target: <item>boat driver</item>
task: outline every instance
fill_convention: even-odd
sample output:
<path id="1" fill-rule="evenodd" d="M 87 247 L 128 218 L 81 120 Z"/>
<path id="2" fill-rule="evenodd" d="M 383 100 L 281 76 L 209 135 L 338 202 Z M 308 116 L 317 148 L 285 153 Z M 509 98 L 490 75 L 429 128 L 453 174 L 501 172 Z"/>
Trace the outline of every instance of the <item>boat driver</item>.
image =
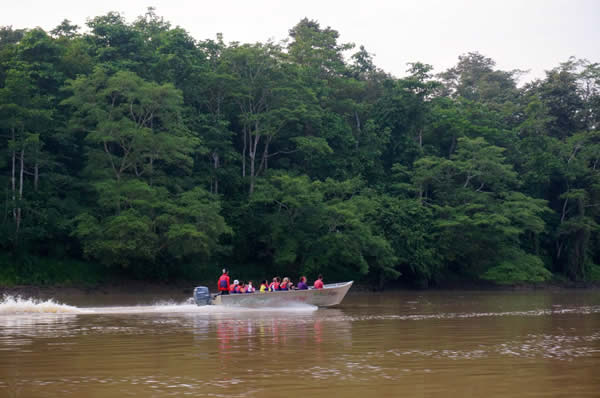
<path id="1" fill-rule="evenodd" d="M 218 281 L 218 289 L 221 295 L 227 295 L 229 294 L 230 286 L 230 278 L 228 274 L 228 270 L 224 268 L 222 271 L 222 274 Z"/>

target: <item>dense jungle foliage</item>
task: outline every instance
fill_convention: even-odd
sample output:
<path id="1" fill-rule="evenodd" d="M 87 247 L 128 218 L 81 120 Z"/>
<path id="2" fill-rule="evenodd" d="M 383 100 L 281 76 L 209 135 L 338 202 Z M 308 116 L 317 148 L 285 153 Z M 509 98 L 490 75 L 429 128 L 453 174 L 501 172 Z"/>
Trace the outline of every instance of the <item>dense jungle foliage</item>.
<path id="1" fill-rule="evenodd" d="M 338 32 L 306 18 L 296 24 L 283 42 L 225 44 L 221 35 L 214 40 L 196 41 L 181 27 L 173 27 L 151 9 L 131 24 L 115 12 L 88 20 L 86 33 L 66 20 L 53 30 L 0 28 L 0 183 L 2 187 L 0 229 L 0 267 L 5 281 L 44 282 L 33 278 L 32 263 L 49 264 L 67 274 L 69 265 L 96 264 L 93 272 L 156 280 L 218 276 L 221 266 L 229 266 L 233 274 L 260 277 L 326 274 L 326 280 L 357 279 L 380 287 L 389 281 L 429 287 L 446 281 L 485 280 L 506 284 L 544 281 L 554 278 L 576 281 L 598 279 L 600 259 L 600 64 L 573 58 L 546 72 L 545 78 L 517 86 L 521 71 L 498 71 L 493 60 L 475 52 L 459 56 L 456 66 L 436 76 L 431 66 L 417 62 L 409 64 L 406 77 L 397 78 L 376 67 L 367 49 L 338 41 Z"/>

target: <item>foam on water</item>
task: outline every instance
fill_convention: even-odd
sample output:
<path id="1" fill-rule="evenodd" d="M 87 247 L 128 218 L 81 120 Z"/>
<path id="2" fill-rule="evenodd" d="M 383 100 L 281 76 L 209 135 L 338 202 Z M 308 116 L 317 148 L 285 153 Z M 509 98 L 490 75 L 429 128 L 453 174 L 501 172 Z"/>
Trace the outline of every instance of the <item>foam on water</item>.
<path id="1" fill-rule="evenodd" d="M 59 303 L 51 299 L 45 301 L 33 298 L 24 298 L 17 296 L 4 295 L 0 303 L 0 315 L 7 314 L 45 313 L 55 313 L 59 314 L 72 313 L 81 313 L 82 311 L 77 307 Z"/>
<path id="2" fill-rule="evenodd" d="M 406 314 L 362 315 L 342 316 L 341 319 L 353 321 L 390 320 L 416 321 L 433 320 L 482 318 L 493 317 L 533 317 L 550 316 L 574 314 L 579 315 L 600 314 L 600 306 L 580 306 L 582 307 L 564 308 L 542 309 L 523 311 L 489 312 L 445 313 L 446 312 L 426 314 Z"/>
<path id="3" fill-rule="evenodd" d="M 232 306 L 215 306 L 211 305 L 203 306 L 199 306 L 195 304 L 191 304 L 187 301 L 180 303 L 166 301 L 162 301 L 150 305 L 146 305 L 119 307 L 99 307 L 82 309 L 85 313 L 102 314 L 145 314 L 152 313 L 187 314 L 191 313 L 198 314 L 233 314 L 259 312 L 311 312 L 317 310 L 317 306 L 302 304 L 287 305 L 280 307 L 273 307 L 251 308 Z"/>
<path id="4" fill-rule="evenodd" d="M 0 302 L 0 315 L 21 314 L 114 314 L 120 314 L 177 313 L 181 314 L 186 313 L 214 314 L 221 313 L 271 312 L 310 312 L 319 309 L 316 306 L 304 304 L 296 304 L 283 307 L 255 308 L 232 307 L 218 306 L 198 306 L 187 300 L 183 302 L 167 301 L 159 301 L 149 305 L 125 306 L 103 307 L 87 307 L 83 308 L 60 303 L 53 299 L 43 300 L 32 298 L 23 298 L 19 296 L 15 296 L 5 295 Z"/>

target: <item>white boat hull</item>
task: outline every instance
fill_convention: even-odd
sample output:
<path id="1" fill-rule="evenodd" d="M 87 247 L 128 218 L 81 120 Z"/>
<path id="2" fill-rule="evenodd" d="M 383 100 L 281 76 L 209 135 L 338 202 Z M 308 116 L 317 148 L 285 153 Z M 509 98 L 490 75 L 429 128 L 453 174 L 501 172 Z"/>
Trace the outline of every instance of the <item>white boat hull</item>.
<path id="1" fill-rule="evenodd" d="M 274 307 L 287 306 L 299 303 L 313 305 L 321 307 L 339 305 L 354 282 L 352 281 L 339 283 L 331 284 L 326 284 L 323 289 L 317 289 L 282 291 L 261 293 L 218 295 L 212 300 L 212 304 L 216 305 L 250 307 Z"/>

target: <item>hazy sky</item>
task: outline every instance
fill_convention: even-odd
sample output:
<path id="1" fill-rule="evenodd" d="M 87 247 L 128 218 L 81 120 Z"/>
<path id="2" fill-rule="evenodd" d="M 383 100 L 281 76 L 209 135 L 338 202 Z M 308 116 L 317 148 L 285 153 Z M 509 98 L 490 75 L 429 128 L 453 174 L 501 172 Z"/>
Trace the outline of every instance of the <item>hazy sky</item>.
<path id="1" fill-rule="evenodd" d="M 248 0 L 244 1 L 212 0 L 183 1 L 177 0 L 94 0 L 13 1 L 3 0 L 0 15 L 0 25 L 11 25 L 15 28 L 31 28 L 37 26 L 50 30 L 66 18 L 83 27 L 87 18 L 105 14 L 109 11 L 120 11 L 130 23 L 149 6 L 155 7 L 158 15 L 188 31 L 196 39 L 214 38 L 217 32 L 222 32 L 226 41 L 250 42 L 286 39 L 288 30 L 304 17 L 318 20 L 323 27 L 330 26 L 340 32 L 342 42 L 352 42 L 364 45 L 369 52 L 374 53 L 376 65 L 397 76 L 404 76 L 407 62 L 420 61 L 434 65 L 436 73 L 442 71 L 456 63 L 458 55 L 471 51 L 477 51 L 496 60 L 498 68 L 507 70 L 516 68 L 532 70 L 523 80 L 544 76 L 543 72 L 574 56 L 600 63 L 600 0 L 424 0 L 418 1 L 384 0 L 310 0 L 288 1 Z"/>

